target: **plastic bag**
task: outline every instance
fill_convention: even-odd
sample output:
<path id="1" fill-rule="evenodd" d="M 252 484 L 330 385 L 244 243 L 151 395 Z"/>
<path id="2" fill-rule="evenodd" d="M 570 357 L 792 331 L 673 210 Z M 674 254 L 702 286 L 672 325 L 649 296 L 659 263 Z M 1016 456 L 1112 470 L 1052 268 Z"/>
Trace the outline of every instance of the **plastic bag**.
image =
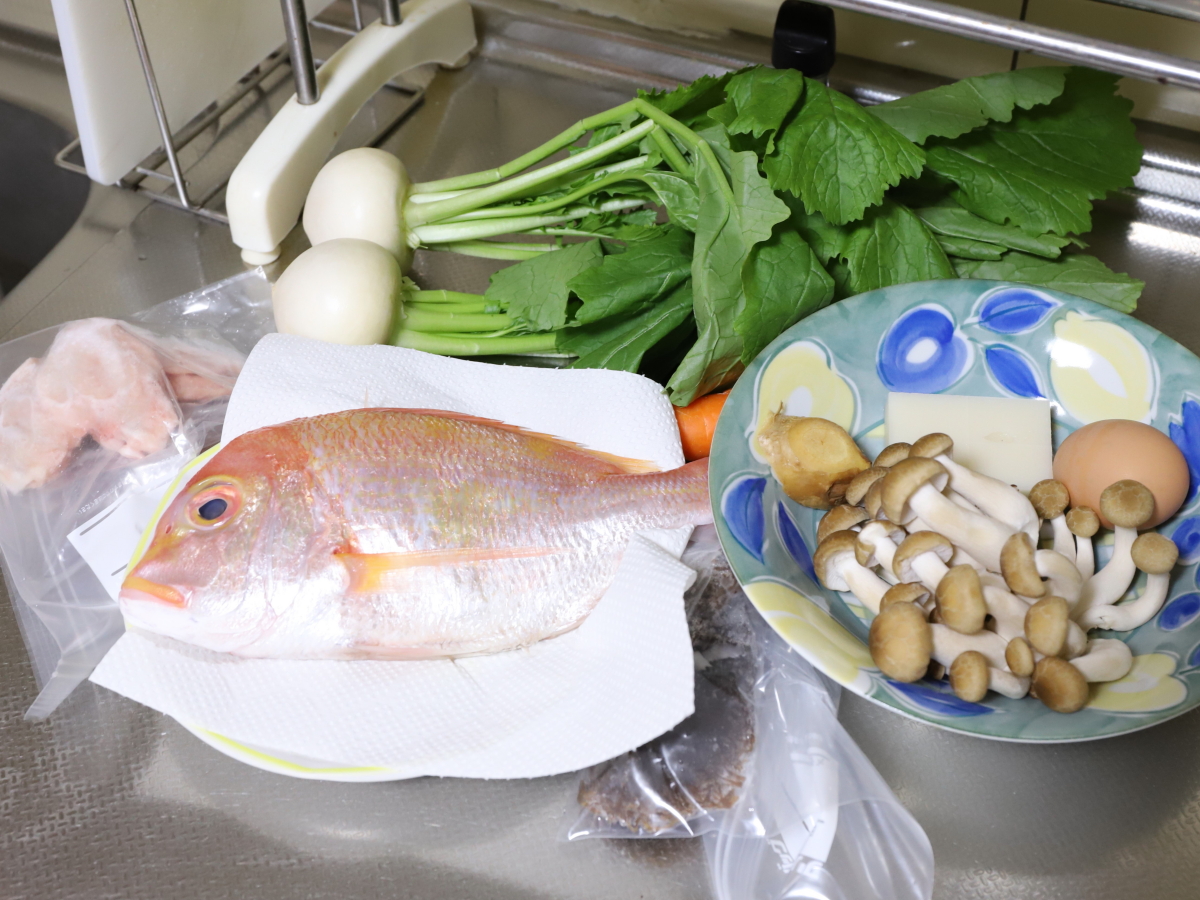
<path id="1" fill-rule="evenodd" d="M 697 713 L 671 732 L 630 753 L 584 772 L 580 785 L 578 815 L 567 829 L 567 839 L 591 837 L 674 837 L 702 835 L 718 900 L 876 900 L 923 900 L 932 894 L 933 858 L 928 838 L 837 720 L 838 687 L 822 677 L 759 617 L 733 578 L 711 528 L 699 530 L 683 559 L 698 568 L 699 578 L 686 597 L 697 663 Z M 702 682 L 715 682 L 744 698 L 750 719 L 733 704 L 713 708 Z M 739 679 L 713 678 L 709 669 L 725 660 L 737 661 Z M 728 767 L 731 742 L 746 748 L 734 777 Z M 698 790 L 697 783 L 729 785 L 729 792 Z M 697 773 L 723 771 L 722 778 L 697 781 Z"/>
<path id="2" fill-rule="evenodd" d="M 41 692 L 25 715 L 34 720 L 50 714 L 90 672 L 125 629 L 114 597 L 124 563 L 93 571 L 112 549 L 97 546 L 98 537 L 120 522 L 122 540 L 133 543 L 157 505 L 159 497 L 181 466 L 219 438 L 229 391 L 250 348 L 273 327 L 269 282 L 259 268 L 152 307 L 123 324 L 107 320 L 82 320 L 46 329 L 0 345 L 0 429 L 8 429 L 0 470 L 0 544 L 7 587 Z M 92 530 L 101 520 L 107 528 Z"/>

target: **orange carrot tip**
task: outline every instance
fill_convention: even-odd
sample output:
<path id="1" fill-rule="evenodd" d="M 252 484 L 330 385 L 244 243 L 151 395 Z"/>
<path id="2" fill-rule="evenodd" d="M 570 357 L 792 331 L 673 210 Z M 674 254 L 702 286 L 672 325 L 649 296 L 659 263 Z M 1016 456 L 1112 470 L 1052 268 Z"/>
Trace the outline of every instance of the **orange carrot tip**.
<path id="1" fill-rule="evenodd" d="M 691 461 L 709 456 L 717 422 L 722 409 L 729 394 L 728 390 L 720 393 L 707 395 L 697 399 L 685 407 L 675 407 L 674 410 L 678 425 L 685 459 Z"/>

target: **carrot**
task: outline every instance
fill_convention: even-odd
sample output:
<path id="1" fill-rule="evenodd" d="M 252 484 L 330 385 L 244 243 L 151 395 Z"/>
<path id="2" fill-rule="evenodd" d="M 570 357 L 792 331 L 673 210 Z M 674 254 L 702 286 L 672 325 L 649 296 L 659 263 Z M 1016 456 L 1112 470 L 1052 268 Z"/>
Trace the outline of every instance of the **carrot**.
<path id="1" fill-rule="evenodd" d="M 716 426 L 720 413 L 729 394 L 728 390 L 721 393 L 708 395 L 697 399 L 687 406 L 674 408 L 683 448 L 685 459 L 690 461 L 709 456 Z"/>

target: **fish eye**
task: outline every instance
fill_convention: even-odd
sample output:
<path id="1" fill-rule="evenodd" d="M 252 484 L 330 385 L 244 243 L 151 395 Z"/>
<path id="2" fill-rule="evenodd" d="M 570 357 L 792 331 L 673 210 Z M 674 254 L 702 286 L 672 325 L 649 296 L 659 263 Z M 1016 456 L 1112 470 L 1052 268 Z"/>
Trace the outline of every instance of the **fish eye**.
<path id="1" fill-rule="evenodd" d="M 187 506 L 187 514 L 192 526 L 202 530 L 211 530 L 222 526 L 234 518 L 240 507 L 240 493 L 236 485 L 225 482 L 210 482 L 201 485 L 194 493 Z"/>
<path id="2" fill-rule="evenodd" d="M 217 519 L 226 511 L 228 504 L 226 500 L 218 497 L 204 502 L 197 510 L 197 514 L 202 520 L 211 521 Z"/>

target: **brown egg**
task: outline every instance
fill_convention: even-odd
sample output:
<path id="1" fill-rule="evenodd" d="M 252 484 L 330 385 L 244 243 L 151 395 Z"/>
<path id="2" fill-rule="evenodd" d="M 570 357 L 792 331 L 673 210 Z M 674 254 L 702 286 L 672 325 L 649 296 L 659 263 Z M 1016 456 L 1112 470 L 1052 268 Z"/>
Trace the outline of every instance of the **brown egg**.
<path id="1" fill-rule="evenodd" d="M 1053 460 L 1053 477 L 1067 486 L 1072 506 L 1088 506 L 1100 514 L 1100 495 L 1106 487 L 1121 479 L 1132 479 L 1142 483 L 1154 494 L 1155 513 L 1141 530 L 1153 528 L 1172 516 L 1182 505 L 1189 489 L 1189 470 L 1183 454 L 1167 435 L 1149 425 L 1128 420 L 1113 419 L 1095 422 L 1081 427 L 1064 440 Z M 1101 516 L 1101 523 L 1109 529 L 1113 525 Z"/>

